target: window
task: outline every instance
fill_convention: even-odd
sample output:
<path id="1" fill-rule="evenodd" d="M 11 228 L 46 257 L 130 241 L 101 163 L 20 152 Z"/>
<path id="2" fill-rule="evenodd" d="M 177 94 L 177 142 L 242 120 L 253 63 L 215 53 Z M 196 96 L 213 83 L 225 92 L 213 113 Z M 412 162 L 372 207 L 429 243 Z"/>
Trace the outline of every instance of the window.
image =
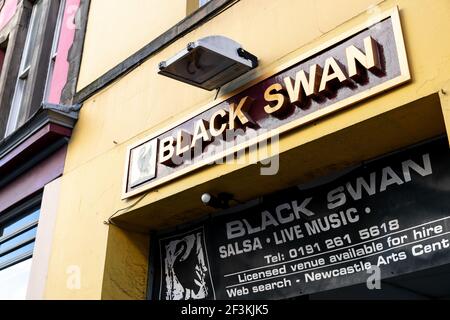
<path id="1" fill-rule="evenodd" d="M 63 19 L 65 10 L 65 6 L 66 0 L 61 0 L 59 8 L 58 15 L 55 32 L 53 39 L 52 47 L 50 57 L 49 67 L 48 69 L 46 83 L 45 88 L 44 101 L 48 100 L 50 94 L 51 84 L 54 69 L 58 52 L 58 47 Z"/>
<path id="2" fill-rule="evenodd" d="M 212 0 L 188 0 L 186 1 L 187 13 L 188 15 L 192 13 L 204 5 L 211 1 Z"/>
<path id="3" fill-rule="evenodd" d="M 36 203 L 38 199 L 27 205 L 25 210 L 22 208 L 17 209 L 13 212 L 0 216 L 0 299 L 25 299 L 29 275 L 31 268 L 31 263 L 40 212 L 40 205 Z"/>
<path id="4" fill-rule="evenodd" d="M 19 72 L 14 94 L 6 128 L 5 137 L 16 130 L 25 116 L 26 108 L 22 108 L 23 101 L 23 97 L 32 63 L 33 52 L 37 42 L 39 34 L 39 27 L 42 21 L 44 11 L 43 0 L 39 0 L 33 7 L 33 8 L 26 40 L 20 65 Z"/>

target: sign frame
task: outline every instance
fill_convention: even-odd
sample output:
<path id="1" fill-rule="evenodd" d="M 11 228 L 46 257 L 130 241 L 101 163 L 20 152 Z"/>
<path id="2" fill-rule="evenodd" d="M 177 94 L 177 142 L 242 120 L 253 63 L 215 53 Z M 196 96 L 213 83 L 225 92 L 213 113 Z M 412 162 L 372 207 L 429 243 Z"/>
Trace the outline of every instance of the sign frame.
<path id="1" fill-rule="evenodd" d="M 260 76 L 254 79 L 245 85 L 222 97 L 205 105 L 202 107 L 180 118 L 170 125 L 162 128 L 143 138 L 127 147 L 124 171 L 121 200 L 123 200 L 154 188 L 200 168 L 210 163 L 263 141 L 270 139 L 277 134 L 284 133 L 350 106 L 360 101 L 409 81 L 411 79 L 398 5 L 381 13 L 369 21 L 359 25 L 280 65 L 269 69 Z M 205 159 L 200 160 L 193 164 L 152 182 L 144 183 L 140 186 L 132 190 L 128 190 L 128 178 L 130 167 L 130 159 L 132 150 L 146 143 L 160 135 L 175 128 L 188 120 L 205 111 L 236 95 L 254 85 L 294 65 L 303 61 L 316 54 L 325 50 L 342 41 L 387 18 L 391 18 L 397 53 L 399 62 L 400 74 L 396 77 L 366 90 L 358 93 L 305 116 L 292 121 L 279 127 L 275 130 L 271 130 L 252 139 L 246 141 Z"/>

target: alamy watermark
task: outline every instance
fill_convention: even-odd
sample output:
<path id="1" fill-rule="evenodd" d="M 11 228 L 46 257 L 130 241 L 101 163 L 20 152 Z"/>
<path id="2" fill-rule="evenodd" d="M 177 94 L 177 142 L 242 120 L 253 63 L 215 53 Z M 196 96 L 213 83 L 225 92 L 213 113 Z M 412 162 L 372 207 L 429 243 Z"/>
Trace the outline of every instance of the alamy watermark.
<path id="1" fill-rule="evenodd" d="M 194 164 L 198 161 L 205 159 L 210 164 L 247 165 L 260 164 L 260 174 L 264 176 L 270 176 L 275 175 L 279 172 L 280 164 L 279 154 L 280 150 L 279 145 L 279 135 L 278 130 L 268 130 L 264 129 L 254 130 L 245 130 L 240 128 L 233 130 L 226 130 L 220 138 L 211 138 L 206 145 L 202 143 L 197 144 L 191 149 L 180 156 L 175 154 L 171 159 L 172 163 L 177 166 Z M 183 141 L 188 145 L 192 141 Z"/>

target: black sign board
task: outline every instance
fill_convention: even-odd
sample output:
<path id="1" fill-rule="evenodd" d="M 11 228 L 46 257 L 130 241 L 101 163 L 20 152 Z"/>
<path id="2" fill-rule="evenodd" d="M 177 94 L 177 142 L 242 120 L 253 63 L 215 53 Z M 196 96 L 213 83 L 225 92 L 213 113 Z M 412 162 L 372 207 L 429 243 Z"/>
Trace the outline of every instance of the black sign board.
<path id="1" fill-rule="evenodd" d="M 370 277 L 379 273 L 382 279 L 441 265 L 450 262 L 450 150 L 446 139 L 440 139 L 363 165 L 326 184 L 304 190 L 299 187 L 289 189 L 264 197 L 260 204 L 236 213 L 214 216 L 190 228 L 163 235 L 157 240 L 159 246 L 155 263 L 154 298 L 165 300 L 206 299 L 282 299 L 367 282 Z"/>

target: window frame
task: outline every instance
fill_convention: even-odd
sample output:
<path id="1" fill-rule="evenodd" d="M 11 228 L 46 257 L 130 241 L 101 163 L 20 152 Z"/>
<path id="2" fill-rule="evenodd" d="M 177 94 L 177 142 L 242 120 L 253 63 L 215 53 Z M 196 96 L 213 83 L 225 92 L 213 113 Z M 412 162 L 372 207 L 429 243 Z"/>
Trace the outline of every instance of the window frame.
<path id="1" fill-rule="evenodd" d="M 199 10 L 201 8 L 213 0 L 186 0 L 186 15 L 188 16 Z"/>
<path id="2" fill-rule="evenodd" d="M 4 213 L 0 213 L 0 226 L 2 227 L 9 222 L 18 218 L 26 214 L 31 214 L 41 208 L 42 197 L 42 193 L 36 195 Z M 5 236 L 0 236 L 0 245 L 37 227 L 39 223 L 39 216 L 37 219 L 23 226 L 12 233 Z M 0 271 L 4 270 L 28 259 L 32 258 L 34 249 L 34 246 L 33 249 L 0 264 Z M 11 247 L 0 252 L 0 256 L 4 256 L 29 244 L 36 240 L 36 235 L 25 239 Z"/>
<path id="3" fill-rule="evenodd" d="M 55 37 L 57 25 L 56 24 L 60 10 L 62 0 L 23 0 L 23 10 L 26 11 L 26 25 L 24 37 L 24 41 L 17 50 L 20 54 L 20 61 L 16 62 L 15 67 L 11 63 L 7 68 L 16 68 L 16 77 L 14 83 L 10 89 L 12 97 L 9 105 L 5 105 L 4 118 L 0 132 L 0 139 L 5 138 L 11 135 L 25 123 L 27 122 L 32 115 L 40 109 L 45 97 L 45 92 L 49 69 L 50 55 Z M 33 25 L 37 27 L 33 30 Z"/>
<path id="4" fill-rule="evenodd" d="M 26 88 L 29 81 L 29 76 L 31 68 L 33 64 L 33 54 L 29 51 L 33 49 L 30 48 L 31 37 L 37 27 L 39 29 L 40 25 L 36 21 L 37 11 L 38 5 L 41 5 L 40 10 L 45 10 L 44 4 L 44 0 L 38 0 L 33 3 L 32 13 L 28 25 L 27 34 L 22 53 L 16 85 L 15 86 L 5 131 L 5 137 L 13 133 L 19 126 L 20 114 L 24 107 L 24 96 L 26 92 Z M 27 57 L 30 57 L 28 66 L 26 64 Z M 45 15 L 45 11 L 41 11 L 40 14 Z M 38 31 L 35 35 L 39 37 Z"/>
<path id="5" fill-rule="evenodd" d="M 212 0 L 198 0 L 198 6 L 199 8 L 205 5 Z"/>

